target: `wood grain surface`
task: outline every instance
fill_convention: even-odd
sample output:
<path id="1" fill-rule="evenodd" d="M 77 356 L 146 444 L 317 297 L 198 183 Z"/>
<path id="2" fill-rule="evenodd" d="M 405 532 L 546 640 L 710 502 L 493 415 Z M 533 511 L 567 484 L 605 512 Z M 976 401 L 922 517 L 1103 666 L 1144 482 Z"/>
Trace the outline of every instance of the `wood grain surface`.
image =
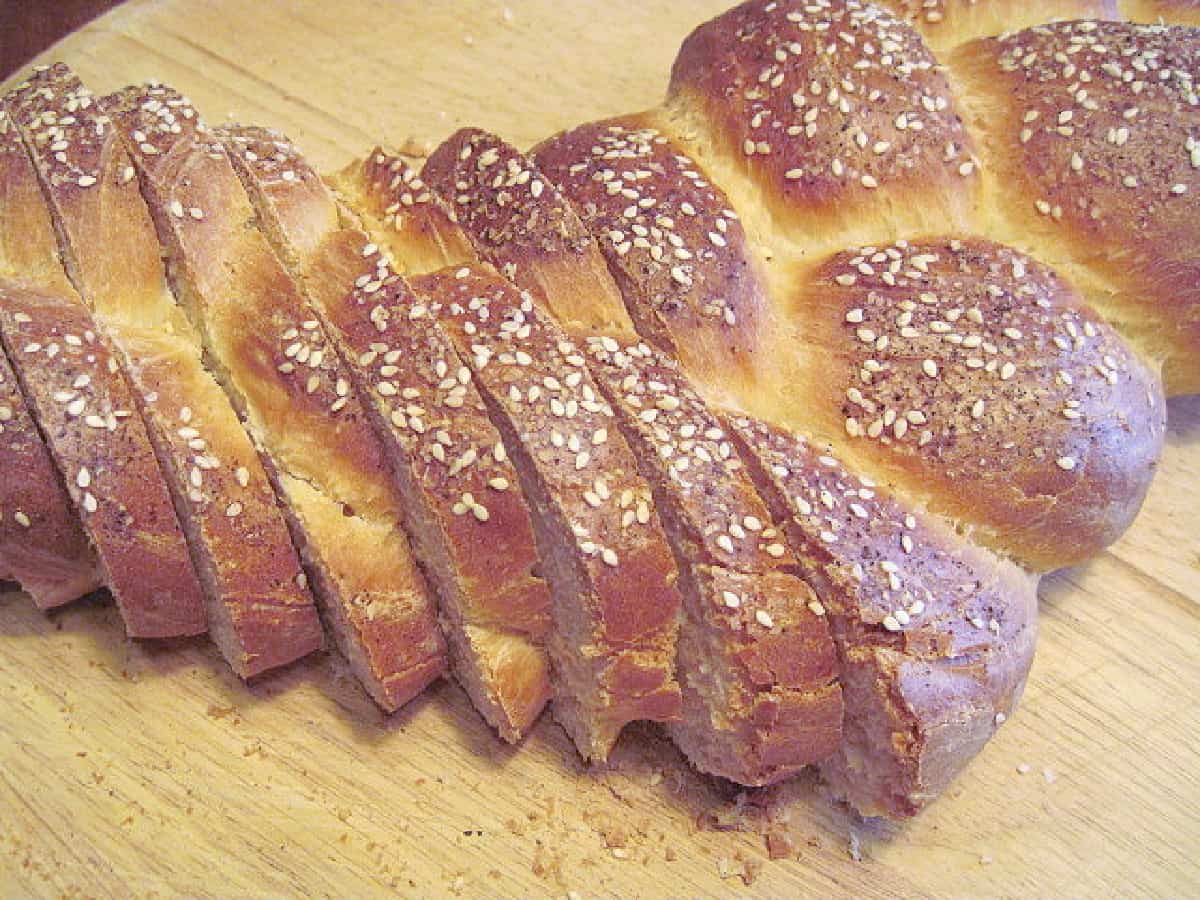
<path id="1" fill-rule="evenodd" d="M 545 719 L 521 748 L 509 749 L 495 740 L 455 686 L 444 682 L 392 718 L 382 717 L 335 659 L 317 656 L 249 687 L 238 682 L 204 640 L 154 646 L 127 642 L 113 606 L 93 599 L 44 617 L 19 593 L 0 594 L 0 896 L 365 896 L 394 892 L 416 896 L 965 896 L 1200 896 L 1200 535 L 1200 397 L 1172 402 L 1167 450 L 1144 512 L 1120 543 L 1087 566 L 1053 575 L 1042 584 L 1042 640 L 1022 708 L 938 804 L 904 827 L 856 821 L 829 804 L 816 778 L 802 778 L 780 790 L 745 795 L 695 775 L 652 728 L 628 732 L 608 769 L 584 771 L 560 729 Z M 481 125 L 524 145 L 585 119 L 651 106 L 662 96 L 674 51 L 689 29 L 722 8 L 725 0 L 679 3 L 563 0 L 433 3 L 142 0 L 119 7 L 45 53 L 40 60 L 65 59 L 98 91 L 156 77 L 187 91 L 212 123 L 229 118 L 284 128 L 325 169 L 341 165 L 376 142 L 436 142 L 463 123 Z M 789 858 L 769 861 L 758 825 L 769 815 L 796 841 Z"/>

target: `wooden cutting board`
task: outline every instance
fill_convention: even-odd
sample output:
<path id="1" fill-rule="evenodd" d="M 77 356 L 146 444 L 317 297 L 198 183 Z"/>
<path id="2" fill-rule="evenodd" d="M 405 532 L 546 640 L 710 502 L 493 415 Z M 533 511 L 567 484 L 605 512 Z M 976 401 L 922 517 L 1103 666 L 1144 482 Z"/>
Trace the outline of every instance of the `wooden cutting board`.
<path id="1" fill-rule="evenodd" d="M 394 717 L 382 717 L 335 660 L 315 657 L 247 688 L 203 640 L 140 646 L 126 641 L 112 605 L 90 600 L 51 616 L 40 615 L 20 593 L 0 594 L 0 895 L 315 895 L 622 896 L 781 895 L 1200 895 L 1200 397 L 1172 403 L 1167 452 L 1142 516 L 1119 544 L 1089 565 L 1047 578 L 1042 588 L 1042 640 L 1022 708 L 938 804 L 906 826 L 853 822 L 809 777 L 757 799 L 797 840 L 791 859 L 768 861 L 761 833 L 732 830 L 755 822 L 729 787 L 699 778 L 652 729 L 626 735 L 609 770 L 585 772 L 561 731 L 547 719 L 519 749 L 494 740 L 456 687 L 443 682 Z M 119 8 L 57 45 L 39 61 L 65 60 L 97 91 L 156 77 L 187 91 L 212 123 L 231 118 L 283 128 L 326 170 L 374 145 L 435 142 L 462 124 L 480 124 L 523 146 L 583 120 L 651 106 L 662 96 L 674 51 L 690 28 L 722 9 L 725 0 L 681 3 L 562 0 L 436 3 L 140 0 Z"/>

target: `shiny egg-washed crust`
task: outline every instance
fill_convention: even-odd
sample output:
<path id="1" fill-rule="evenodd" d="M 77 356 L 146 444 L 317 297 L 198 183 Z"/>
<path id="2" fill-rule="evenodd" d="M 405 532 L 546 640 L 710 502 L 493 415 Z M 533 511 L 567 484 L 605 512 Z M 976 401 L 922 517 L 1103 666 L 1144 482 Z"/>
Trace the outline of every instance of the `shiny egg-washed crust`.
<path id="1" fill-rule="evenodd" d="M 936 797 L 1012 713 L 1022 692 L 1034 652 L 1037 608 L 1036 578 L 956 537 L 940 520 L 919 515 L 869 479 L 856 475 L 806 439 L 756 420 L 735 416 L 728 423 L 746 455 L 751 472 L 800 559 L 803 574 L 815 588 L 838 646 L 846 713 L 842 746 L 821 768 L 832 789 L 865 815 L 911 816 Z"/>
<path id="2" fill-rule="evenodd" d="M 1057 20 L 1099 20 L 1120 18 L 1116 0 L 1040 0 L 1034 3 L 1027 0 L 883 0 L 878 4 L 893 10 L 916 28 L 936 53 L 976 38 L 995 35 Z"/>
<path id="3" fill-rule="evenodd" d="M 585 344 L 591 371 L 649 482 L 679 569 L 685 616 L 680 625 L 678 671 L 683 694 L 683 719 L 666 727 L 677 745 L 699 769 L 746 785 L 774 783 L 833 753 L 841 742 L 842 696 L 835 679 L 836 663 L 828 626 L 809 586 L 794 576 L 796 561 L 749 478 L 723 426 L 673 359 L 643 343 L 622 346 L 612 337 L 593 337 Z"/>
<path id="4" fill-rule="evenodd" d="M 0 109 L 0 281 L 4 282 L 0 324 L 10 364 L 101 566 L 105 582 L 116 599 L 130 637 L 153 638 L 200 634 L 206 629 L 203 595 L 162 475 L 120 366 L 59 262 L 53 226 L 33 166 L 7 113 Z"/>
<path id="5" fill-rule="evenodd" d="M 27 286 L 0 282 L 0 336 L 27 400 L 97 555 L 130 637 L 157 638 L 202 634 L 207 628 L 203 594 L 158 463 L 119 364 L 79 297 L 73 293 L 54 294 Z"/>
<path id="6" fill-rule="evenodd" d="M 1034 249 L 1047 262 L 1070 271 L 1073 264 L 1097 281 L 1088 298 L 1148 354 L 1165 362 L 1164 377 L 1169 394 L 1200 391 L 1200 245 L 1195 224 L 1200 217 L 1200 100 L 1194 80 L 1200 65 L 1200 41 L 1194 29 L 1107 22 L 1078 22 L 1041 26 L 1002 37 L 982 39 L 959 48 L 947 58 L 968 119 L 974 126 L 1003 221 L 997 223 L 1002 238 Z"/>
<path id="7" fill-rule="evenodd" d="M 454 212 L 458 223 L 469 236 L 476 252 L 553 314 L 557 321 L 572 333 L 602 333 L 632 337 L 635 333 L 621 295 L 610 278 L 595 241 L 563 194 L 540 172 L 532 160 L 496 136 L 477 129 L 461 129 L 436 148 L 422 168 L 421 178 Z"/>
<path id="8" fill-rule="evenodd" d="M 532 573 L 538 566 L 530 515 L 510 461 L 493 453 L 500 439 L 460 357 L 430 317 L 409 317 L 417 301 L 364 232 L 343 219 L 335 199 L 290 141 L 280 133 L 249 126 L 217 129 L 280 256 L 304 286 L 351 378 L 341 389 L 356 391 L 388 452 L 402 497 L 406 525 L 418 556 L 440 593 L 442 621 L 455 673 L 485 719 L 508 741 L 517 741 L 532 726 L 550 696 L 549 663 L 541 644 L 549 625 L 549 593 L 544 581 Z"/>
<path id="9" fill-rule="evenodd" d="M 60 606 L 103 586 L 99 565 L 89 544 L 22 393 L 7 356 L 0 351 L 0 471 L 6 473 L 0 483 L 0 571 L 5 579 L 16 580 L 41 610 Z"/>
<path id="10" fill-rule="evenodd" d="M 370 229 L 388 232 L 390 244 L 399 247 L 393 262 L 403 274 L 430 272 L 445 266 L 476 263 L 478 258 L 456 221 L 455 213 L 423 181 L 416 170 L 402 158 L 377 147 L 363 160 L 353 162 L 340 172 L 328 177 L 329 183 L 346 203 L 370 224 Z"/>
<path id="11" fill-rule="evenodd" d="M 556 677 L 555 713 L 587 760 L 605 760 L 624 724 L 636 720 L 670 721 L 680 716 L 680 690 L 674 676 L 680 599 L 675 583 L 678 575 L 647 484 L 613 420 L 613 413 L 588 373 L 583 351 L 522 292 L 487 267 L 448 269 L 411 281 L 420 305 L 407 315 L 431 315 L 440 322 L 469 366 L 515 466 L 533 511 L 538 550 L 552 591 L 553 626 L 548 643 Z"/>
<path id="12" fill-rule="evenodd" d="M 263 450 L 329 629 L 359 680 L 381 708 L 394 711 L 446 670 L 446 655 L 431 590 L 418 569 L 400 524 L 399 497 L 390 480 L 379 476 L 388 469 L 386 455 L 355 395 L 337 388 L 350 379 L 315 314 L 274 253 L 224 149 L 207 130 L 188 101 L 170 88 L 155 85 L 127 89 L 98 101 L 113 120 L 136 167 L 167 261 L 175 292 L 200 331 L 214 372 Z"/>
<path id="13" fill-rule="evenodd" d="M 774 283 L 777 325 L 759 338 L 751 375 L 743 384 L 725 368 L 682 352 L 684 366 L 710 400 L 732 394 L 732 406 L 765 411 L 775 420 L 793 423 L 842 444 L 868 470 L 900 478 L 914 497 L 976 528 L 982 541 L 1040 570 L 1075 563 L 1097 552 L 1121 534 L 1138 511 L 1163 442 L 1165 408 L 1157 378 L 1051 270 L 1006 247 L 983 241 L 941 240 L 850 250 L 808 265 L 798 282 Z M 564 175 L 563 191 L 576 204 L 613 266 L 623 264 L 608 235 L 625 200 L 593 187 L 642 165 L 629 126 L 598 123 L 552 139 L 537 150 L 547 176 Z M 639 132 L 640 146 L 656 145 L 677 164 L 642 181 L 641 191 L 676 220 L 721 217 L 729 203 L 723 195 L 694 196 L 680 216 L 678 194 L 694 185 L 695 164 L 664 137 L 651 130 Z M 688 253 L 687 276 L 697 283 L 731 282 L 765 296 L 736 218 L 730 218 L 722 246 Z M 627 254 L 641 253 L 618 280 L 633 318 L 652 342 L 661 332 L 642 323 L 662 304 L 654 292 L 664 274 L 636 247 Z M 700 347 L 699 330 L 720 334 L 723 321 L 696 317 L 683 329 L 675 319 L 666 319 L 679 334 L 667 346 Z M 625 160 L 596 153 L 607 138 L 628 149 Z"/>
<path id="14" fill-rule="evenodd" d="M 856 0 L 752 0 L 700 26 L 684 42 L 674 64 L 665 114 L 675 133 L 695 136 L 688 146 L 706 164 L 719 154 L 736 173 L 749 177 L 777 225 L 799 241 L 856 228 L 865 220 L 888 234 L 964 228 L 979 183 L 972 142 L 955 111 L 954 100 L 936 59 L 910 24 L 878 6 Z"/>
<path id="15" fill-rule="evenodd" d="M 763 284 L 746 246 L 746 236 L 726 197 L 674 143 L 637 116 L 585 125 L 549 139 L 532 151 L 537 164 L 571 201 L 603 253 L 639 332 L 657 345 L 677 355 L 694 375 L 711 382 L 750 375 L 766 323 Z"/>
<path id="16" fill-rule="evenodd" d="M 5 99 L 34 162 L 59 236 L 59 248 L 71 281 L 120 356 L 188 542 L 205 593 L 210 634 L 238 676 L 248 678 L 290 662 L 322 647 L 322 631 L 310 592 L 302 584 L 300 562 L 257 453 L 220 387 L 202 366 L 200 341 L 175 303 L 165 280 L 158 241 L 127 154 L 92 96 L 65 65 L 38 71 Z"/>
<path id="17" fill-rule="evenodd" d="M 1200 26 L 1200 0 L 1118 0 L 1122 17 L 1132 22 L 1152 24 L 1162 23 L 1195 27 Z"/>
<path id="18" fill-rule="evenodd" d="M 841 445 L 863 470 L 884 476 L 912 499 L 964 524 L 982 542 L 1038 570 L 1078 563 L 1102 550 L 1122 533 L 1139 510 L 1163 446 L 1166 408 L 1159 380 L 1054 271 L 1014 250 L 982 240 L 932 240 L 845 251 L 822 263 L 802 288 L 795 307 L 806 323 L 797 352 L 808 361 L 791 383 L 806 407 L 789 418 Z"/>

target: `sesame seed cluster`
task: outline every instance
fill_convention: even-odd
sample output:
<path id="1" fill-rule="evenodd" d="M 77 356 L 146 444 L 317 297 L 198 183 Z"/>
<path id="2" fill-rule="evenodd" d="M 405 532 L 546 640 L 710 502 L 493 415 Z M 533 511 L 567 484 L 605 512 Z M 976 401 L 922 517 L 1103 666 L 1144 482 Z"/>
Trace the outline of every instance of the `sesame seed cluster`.
<path id="1" fill-rule="evenodd" d="M 227 322 L 227 332 L 240 343 L 254 343 L 256 356 L 261 355 L 271 362 L 275 382 L 313 413 L 332 417 L 347 424 L 363 422 L 362 408 L 351 388 L 351 382 L 321 323 L 305 305 L 292 284 L 282 284 L 263 308 L 211 307 L 205 314 L 211 330 L 217 320 Z M 240 189 L 219 138 L 209 132 L 188 100 L 170 88 L 152 85 L 142 89 L 128 89 L 111 101 L 122 119 L 122 126 L 139 146 L 134 153 L 140 164 L 153 168 L 156 159 L 189 141 L 224 170 L 221 180 L 234 179 L 233 187 Z M 201 205 L 202 179 L 173 178 L 160 184 L 170 198 L 166 203 L 167 223 L 185 247 L 202 245 L 204 231 L 215 225 L 206 221 Z M 299 181 L 301 174 L 282 166 L 278 174 L 282 181 Z M 254 315 L 254 327 L 242 333 L 239 322 Z M 222 294 L 214 286 L 210 286 L 209 300 Z M 197 276 L 205 277 L 206 268 L 197 268 Z M 248 202 L 243 196 L 238 202 L 248 207 Z"/>
<path id="2" fill-rule="evenodd" d="M 437 324 L 436 313 L 409 290 L 375 245 L 368 243 L 362 250 L 364 258 L 375 270 L 358 278 L 344 313 L 334 313 L 348 353 L 354 353 L 362 387 L 384 414 L 412 458 L 423 482 L 447 499 L 453 515 L 480 524 L 491 521 L 506 492 L 519 491 L 515 470 L 472 380 L 471 372 Z"/>
<path id="3" fill-rule="evenodd" d="M 0 308 L 0 319 L 6 347 L 26 373 L 30 399 L 44 430 L 56 436 L 55 448 L 68 490 L 85 519 L 105 507 L 105 522 L 127 530 L 137 524 L 122 492 L 128 470 L 154 460 L 115 357 L 94 329 L 89 316 L 77 304 L 38 295 L 5 291 Z M 88 440 L 87 432 L 104 433 L 104 439 Z"/>
<path id="4" fill-rule="evenodd" d="M 1034 189 L 1033 207 L 1041 216 L 1074 224 L 1115 247 L 1194 225 L 1200 202 L 1200 100 L 1196 87 L 1200 58 L 1197 43 L 1180 28 L 1083 21 L 1043 25 L 986 42 L 1011 113 L 1001 152 L 1012 155 Z"/>
<path id="5" fill-rule="evenodd" d="M 61 63 L 47 68 L 40 68 L 28 79 L 7 95 L 6 105 L 14 121 L 31 136 L 31 143 L 47 181 L 64 196 L 70 195 L 60 190 L 95 188 L 102 177 L 102 151 L 112 127 L 110 118 L 97 108 L 94 95 Z M 123 166 L 113 173 L 119 184 L 127 184 L 134 178 L 132 166 Z"/>
<path id="6" fill-rule="evenodd" d="M 485 132 L 473 130 L 460 133 L 432 156 L 423 173 L 431 183 L 453 185 L 446 193 L 460 223 L 480 243 L 489 248 L 502 248 L 505 261 L 493 260 L 508 278 L 515 280 L 519 264 L 513 259 L 527 253 L 538 254 L 575 253 L 583 250 L 592 240 L 556 187 L 546 180 L 532 163 L 512 146 Z"/>
<path id="7" fill-rule="evenodd" d="M 739 219 L 724 195 L 676 145 L 656 129 L 618 121 L 588 124 L 561 136 L 535 154 L 539 166 L 570 197 L 613 268 L 622 271 L 668 329 L 668 338 L 685 348 L 689 328 L 718 329 L 726 343 L 741 345 L 760 315 L 756 305 L 761 302 L 754 279 L 742 278 L 747 268 L 745 238 Z"/>
<path id="8" fill-rule="evenodd" d="M 616 429 L 613 412 L 590 376 L 583 351 L 535 307 L 528 294 L 479 269 L 464 267 L 454 272 L 436 275 L 419 281 L 418 293 L 426 293 L 430 312 L 446 324 L 481 386 L 516 425 L 523 442 L 564 515 L 583 556 L 613 569 L 621 565 L 623 556 L 659 530 L 649 486 L 638 475 L 634 461 Z"/>
<path id="9" fill-rule="evenodd" d="M 684 45 L 672 77 L 672 95 L 694 90 L 709 98 L 709 114 L 720 123 L 753 177 L 792 203 L 829 202 L 834 197 L 858 198 L 891 182 L 949 184 L 954 191 L 968 190 L 977 166 L 970 140 L 956 114 L 949 87 L 934 57 L 913 27 L 880 6 L 855 0 L 776 0 L 740 6 L 698 30 Z"/>
<path id="10" fill-rule="evenodd" d="M 1112 419 L 1115 397 L 1125 399 L 1133 379 L 1144 382 L 1141 366 L 1109 326 L 1069 297 L 1054 272 L 1016 251 L 986 242 L 950 240 L 862 248 L 835 256 L 822 268 L 815 287 L 842 322 L 836 350 L 848 363 L 851 381 L 840 406 L 847 435 L 909 453 L 915 452 L 953 468 L 950 474 L 966 477 L 987 468 L 1008 471 L 1021 464 L 1045 462 L 1069 473 L 1082 465 L 1095 430 Z M 1132 397 L 1141 410 L 1121 406 L 1136 424 L 1154 427 L 1162 398 L 1150 387 Z M 1046 426 L 1031 440 L 1027 433 L 1030 420 Z"/>
<path id="11" fill-rule="evenodd" d="M 769 571 L 791 561 L 791 555 L 747 477 L 744 468 L 722 425 L 673 360 L 644 343 L 623 346 L 609 336 L 589 337 L 585 345 L 592 370 L 606 395 L 611 396 L 617 415 L 650 451 L 651 462 L 662 472 L 668 485 L 667 494 L 676 508 L 674 518 L 693 544 L 694 562 L 704 561 L 743 572 Z"/>
<path id="12" fill-rule="evenodd" d="M 850 472 L 840 461 L 806 439 L 754 419 L 733 416 L 729 424 L 752 453 L 777 496 L 785 502 L 791 518 L 790 535 L 803 563 L 816 566 L 844 590 L 827 591 L 826 600 L 835 628 L 904 634 L 905 647 L 921 652 L 954 654 L 967 647 L 1001 638 L 1006 620 L 1007 599 L 961 550 L 951 550 L 946 539 L 932 532 L 924 521 L 867 478 Z"/>

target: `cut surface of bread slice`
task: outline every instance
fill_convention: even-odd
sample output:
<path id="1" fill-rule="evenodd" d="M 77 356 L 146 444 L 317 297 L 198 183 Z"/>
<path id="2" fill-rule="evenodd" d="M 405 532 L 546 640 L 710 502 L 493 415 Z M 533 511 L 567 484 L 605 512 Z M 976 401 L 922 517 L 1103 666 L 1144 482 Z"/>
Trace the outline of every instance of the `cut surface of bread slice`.
<path id="1" fill-rule="evenodd" d="M 41 610 L 60 606 L 103 586 L 102 574 L 49 453 L 33 419 L 6 354 L 0 352 L 0 469 L 5 475 L 0 481 L 0 570 L 3 578 L 17 581 Z"/>
<path id="2" fill-rule="evenodd" d="M 4 287 L 0 307 L 0 333 L 19 386 L 100 563 L 106 585 L 110 588 L 131 637 L 153 638 L 200 634 L 207 628 L 202 591 L 153 450 L 118 361 L 83 302 L 72 288 L 58 259 L 54 233 L 33 167 L 7 114 L 0 109 L 0 279 Z"/>
<path id="3" fill-rule="evenodd" d="M 388 477 L 385 455 L 318 320 L 272 250 L 229 159 L 185 98 L 163 85 L 123 90 L 98 101 L 114 122 L 136 167 L 167 260 L 174 291 L 202 336 L 208 363 L 269 460 L 268 470 L 288 512 L 289 522 L 329 629 L 367 692 L 384 710 L 396 710 L 445 671 L 446 658 L 431 590 L 418 570 L 400 523 L 399 499 Z"/>
<path id="4" fill-rule="evenodd" d="M 553 711 L 586 759 L 605 760 L 625 723 L 636 720 L 670 721 L 680 715 L 680 690 L 674 676 L 680 598 L 675 585 L 677 572 L 656 514 L 651 493 L 613 420 L 612 411 L 589 376 L 582 351 L 531 300 L 488 267 L 463 267 L 417 277 L 411 282 L 417 300 L 402 316 L 435 316 L 469 367 L 503 442 L 493 452 L 511 457 L 533 511 L 536 542 L 552 592 L 553 626 L 548 643 L 557 681 Z"/>
<path id="5" fill-rule="evenodd" d="M 501 440 L 457 351 L 431 318 L 404 315 L 416 306 L 406 287 L 362 230 L 344 221 L 333 196 L 285 136 L 259 128 L 231 127 L 217 130 L 282 258 L 305 288 L 343 362 L 389 456 L 404 503 L 405 521 L 419 560 L 439 591 L 443 631 L 448 641 L 454 672 L 482 715 L 508 741 L 518 740 L 533 724 L 550 697 L 549 662 L 541 645 L 550 623 L 549 592 L 544 580 L 534 574 L 538 567 L 530 515 L 510 460 L 493 452 Z"/>
<path id="6" fill-rule="evenodd" d="M 121 359 L 172 497 L 206 595 L 210 635 L 237 674 L 245 679 L 292 661 L 322 647 L 321 626 L 295 550 L 258 455 L 222 390 L 202 365 L 200 341 L 166 285 L 158 241 L 127 154 L 91 94 L 67 67 L 60 64 L 38 72 L 5 99 L 38 171 L 59 239 L 59 248 L 71 280 Z"/>
<path id="7" fill-rule="evenodd" d="M 937 796 L 1013 711 L 1022 692 L 1034 653 L 1037 609 L 1036 578 L 959 538 L 940 520 L 915 513 L 868 478 L 857 475 L 804 438 L 753 419 L 733 415 L 728 422 L 759 487 L 786 533 L 829 619 L 841 661 L 841 682 L 845 698 L 844 740 L 839 750 L 821 769 L 835 791 L 864 815 L 912 816 Z"/>

